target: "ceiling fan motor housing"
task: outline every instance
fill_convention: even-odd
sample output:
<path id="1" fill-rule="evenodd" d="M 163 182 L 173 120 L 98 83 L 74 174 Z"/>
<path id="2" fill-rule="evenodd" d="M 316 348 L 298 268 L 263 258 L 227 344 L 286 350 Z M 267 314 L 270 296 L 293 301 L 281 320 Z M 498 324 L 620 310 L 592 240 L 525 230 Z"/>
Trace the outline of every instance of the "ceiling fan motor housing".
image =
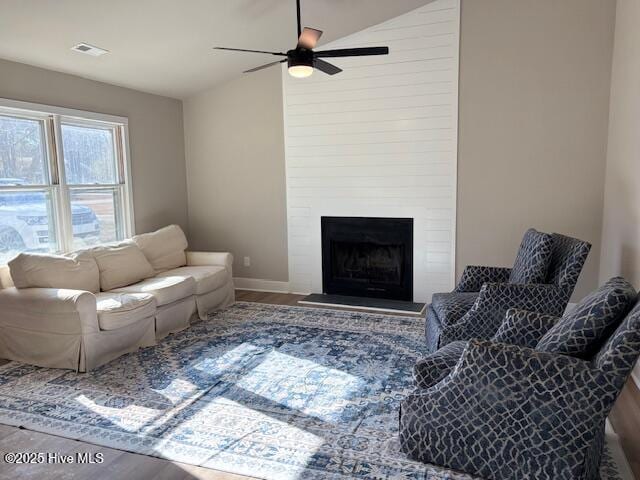
<path id="1" fill-rule="evenodd" d="M 305 49 L 294 49 L 287 52 L 287 57 L 288 67 L 299 66 L 309 66 L 313 67 L 314 61 L 313 51 Z"/>

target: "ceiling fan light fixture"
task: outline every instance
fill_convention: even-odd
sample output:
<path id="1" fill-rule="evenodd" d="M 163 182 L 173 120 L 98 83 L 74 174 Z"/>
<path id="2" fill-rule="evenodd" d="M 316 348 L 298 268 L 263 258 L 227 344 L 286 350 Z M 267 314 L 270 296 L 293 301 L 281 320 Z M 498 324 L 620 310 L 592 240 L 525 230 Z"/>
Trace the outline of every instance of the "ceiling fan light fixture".
<path id="1" fill-rule="evenodd" d="M 314 58 L 312 50 L 298 49 L 287 51 L 287 62 L 289 74 L 296 78 L 305 78 L 311 76 L 314 70 L 313 65 Z"/>
<path id="2" fill-rule="evenodd" d="M 288 71 L 291 76 L 297 78 L 305 78 L 311 76 L 313 73 L 313 67 L 309 65 L 294 65 L 288 67 Z"/>

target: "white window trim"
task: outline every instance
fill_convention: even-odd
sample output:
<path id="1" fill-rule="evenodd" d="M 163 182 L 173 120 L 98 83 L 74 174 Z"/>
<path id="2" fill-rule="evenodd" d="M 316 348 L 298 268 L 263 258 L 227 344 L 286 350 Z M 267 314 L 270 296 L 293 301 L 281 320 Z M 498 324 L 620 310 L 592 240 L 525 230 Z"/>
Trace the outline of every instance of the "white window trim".
<path id="1" fill-rule="evenodd" d="M 129 238 L 135 235 L 135 223 L 133 201 L 133 190 L 131 170 L 128 124 L 128 118 L 124 117 L 94 112 L 0 98 L 0 113 L 14 114 L 27 117 L 47 119 L 53 118 L 53 127 L 57 132 L 56 138 L 61 139 L 61 120 L 71 120 L 81 123 L 89 121 L 94 124 L 100 122 L 110 127 L 118 129 L 122 143 L 121 151 L 123 158 L 121 159 L 124 179 L 123 197 L 121 214 L 125 238 Z M 47 188 L 62 188 L 67 197 L 70 190 L 64 178 L 57 178 L 58 184 L 52 186 L 57 173 L 50 168 L 51 162 L 47 162 L 49 181 Z M 53 208 L 62 208 L 60 217 L 64 225 L 56 225 L 57 234 L 60 235 L 65 228 L 64 223 L 72 221 L 68 217 L 68 209 L 60 205 L 54 205 Z M 72 251 L 72 239 L 59 236 L 59 246 L 65 252 Z M 48 155 L 55 153 L 54 160 L 59 162 L 62 158 L 62 147 L 57 141 L 54 147 L 57 151 L 48 153 Z M 53 133 L 46 130 L 45 135 L 47 141 L 44 148 L 49 148 L 51 144 L 49 138 Z M 91 188 L 122 187 L 121 185 L 101 185 L 91 186 Z M 64 164 L 58 167 L 64 173 Z M 65 198 L 65 204 L 69 202 L 69 198 Z"/>

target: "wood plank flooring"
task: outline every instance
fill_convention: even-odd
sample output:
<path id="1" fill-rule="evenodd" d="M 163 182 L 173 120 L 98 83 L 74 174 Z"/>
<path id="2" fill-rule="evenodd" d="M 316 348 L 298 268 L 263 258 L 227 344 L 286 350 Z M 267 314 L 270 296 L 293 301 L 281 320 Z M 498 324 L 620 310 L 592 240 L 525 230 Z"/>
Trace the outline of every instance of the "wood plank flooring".
<path id="1" fill-rule="evenodd" d="M 252 478 L 219 471 L 98 446 L 84 442 L 8 426 L 0 425 L 0 480 L 30 479 L 39 480 L 77 479 L 106 480 L 126 479 L 131 480 L 153 479 L 166 480 L 248 480 Z M 610 417 L 613 426 L 620 437 L 623 448 L 637 480 L 640 480 L 640 392 L 631 380 L 620 397 Z M 102 453 L 105 461 L 100 464 L 82 464 L 62 465 L 58 464 L 22 465 L 5 464 L 2 459 L 4 452 L 54 452 L 62 454 L 74 454 L 78 452 Z M 243 301 L 285 305 L 296 305 L 303 295 L 263 292 L 237 291 L 237 301 Z"/>
<path id="2" fill-rule="evenodd" d="M 609 418 L 614 429 L 620 438 L 621 444 L 636 480 L 640 480 L 640 392 L 633 379 L 629 379 L 614 407 Z"/>

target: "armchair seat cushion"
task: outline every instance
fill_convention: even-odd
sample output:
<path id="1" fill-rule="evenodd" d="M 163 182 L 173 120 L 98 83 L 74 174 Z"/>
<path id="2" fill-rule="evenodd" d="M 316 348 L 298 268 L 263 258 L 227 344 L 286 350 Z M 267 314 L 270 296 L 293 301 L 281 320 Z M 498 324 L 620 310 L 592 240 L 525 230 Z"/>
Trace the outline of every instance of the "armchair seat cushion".
<path id="1" fill-rule="evenodd" d="M 453 292 L 449 293 L 437 293 L 432 296 L 432 307 L 436 314 L 442 326 L 453 325 L 470 310 L 478 296 L 478 292 Z"/>
<path id="2" fill-rule="evenodd" d="M 229 271 L 223 266 L 191 266 L 176 268 L 169 270 L 157 275 L 158 278 L 170 276 L 173 277 L 192 278 L 195 282 L 195 294 L 200 295 L 205 294 L 216 290 L 222 287 L 228 283 L 230 278 Z"/>
<path id="3" fill-rule="evenodd" d="M 142 293 L 135 293 L 104 292 L 96 294 L 98 323 L 101 330 L 114 330 L 137 322 L 140 320 L 154 316 L 156 309 L 156 303 L 153 295 Z"/>
<path id="4" fill-rule="evenodd" d="M 166 276 L 162 277 L 152 277 L 135 284 L 113 290 L 114 292 L 129 293 L 144 293 L 152 295 L 156 299 L 157 306 L 163 306 L 183 299 L 195 294 L 196 288 L 196 283 L 194 279 L 190 277 L 180 276 Z"/>

